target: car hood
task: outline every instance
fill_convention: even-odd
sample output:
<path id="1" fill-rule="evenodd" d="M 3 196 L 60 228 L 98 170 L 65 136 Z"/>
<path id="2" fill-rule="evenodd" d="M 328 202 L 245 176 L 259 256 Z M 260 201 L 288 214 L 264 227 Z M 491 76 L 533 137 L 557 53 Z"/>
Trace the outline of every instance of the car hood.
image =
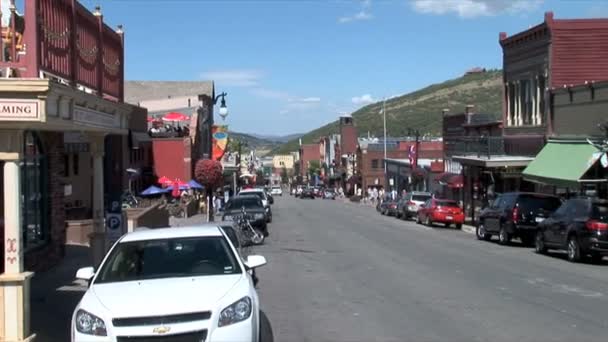
<path id="1" fill-rule="evenodd" d="M 248 214 L 257 213 L 264 213 L 266 209 L 262 208 L 252 208 L 250 209 L 246 209 L 246 213 Z M 236 209 L 234 210 L 227 210 L 223 213 L 226 215 L 238 215 L 242 213 L 242 209 Z"/>
<path id="2" fill-rule="evenodd" d="M 225 275 L 197 277 L 172 278 L 99 284 L 93 285 L 91 291 L 100 303 L 115 317 L 130 317 L 163 315 L 212 310 L 222 298 L 232 290 L 242 278 L 242 274 Z"/>

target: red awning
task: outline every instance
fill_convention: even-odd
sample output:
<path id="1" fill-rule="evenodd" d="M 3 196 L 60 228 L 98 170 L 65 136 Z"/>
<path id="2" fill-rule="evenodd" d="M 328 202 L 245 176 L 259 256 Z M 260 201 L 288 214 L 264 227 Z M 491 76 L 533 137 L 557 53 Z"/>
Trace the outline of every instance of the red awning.
<path id="1" fill-rule="evenodd" d="M 463 176 L 459 174 L 450 173 L 446 172 L 447 173 L 442 173 L 436 176 L 435 180 L 442 185 L 449 186 L 447 187 L 454 188 L 462 188 L 464 183 Z"/>
<path id="2" fill-rule="evenodd" d="M 189 117 L 181 113 L 175 112 L 170 112 L 162 117 L 162 120 L 167 121 L 186 121 L 190 118 Z"/>

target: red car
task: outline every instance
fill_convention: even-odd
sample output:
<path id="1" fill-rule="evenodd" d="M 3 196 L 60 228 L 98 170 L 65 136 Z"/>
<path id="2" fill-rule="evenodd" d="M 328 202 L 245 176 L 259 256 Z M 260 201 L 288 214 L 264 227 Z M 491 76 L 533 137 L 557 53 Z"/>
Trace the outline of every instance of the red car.
<path id="1" fill-rule="evenodd" d="M 457 229 L 461 229 L 464 222 L 464 213 L 456 201 L 441 199 L 433 199 L 426 200 L 426 203 L 420 206 L 417 216 L 417 223 L 423 223 L 428 226 L 431 226 L 435 223 L 443 223 L 447 227 L 454 223 Z"/>

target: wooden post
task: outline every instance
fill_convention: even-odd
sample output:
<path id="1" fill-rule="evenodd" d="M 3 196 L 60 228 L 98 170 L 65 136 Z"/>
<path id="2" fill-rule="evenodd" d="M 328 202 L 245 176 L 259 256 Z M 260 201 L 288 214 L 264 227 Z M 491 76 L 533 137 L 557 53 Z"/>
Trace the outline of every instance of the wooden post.
<path id="1" fill-rule="evenodd" d="M 94 14 L 97 18 L 98 26 L 98 40 L 97 47 L 98 45 L 97 54 L 97 82 L 96 89 L 98 93 L 98 96 L 103 97 L 103 87 L 104 73 L 105 65 L 103 57 L 104 48 L 103 41 L 103 31 L 104 27 L 103 20 L 103 16 L 101 12 L 101 6 L 96 6 Z"/>
<path id="2" fill-rule="evenodd" d="M 16 54 L 17 56 L 16 47 L 16 26 L 15 19 L 16 11 L 15 0 L 11 0 L 10 3 L 11 18 L 10 23 L 11 45 L 11 61 L 13 62 L 17 62 L 17 61 Z"/>
<path id="3" fill-rule="evenodd" d="M 72 87 L 77 87 L 79 64 L 79 58 L 78 45 L 77 38 L 78 40 L 77 31 L 77 6 L 78 4 L 76 0 L 71 0 L 71 9 L 72 15 L 71 20 L 70 43 L 71 47 L 70 51 L 71 57 L 71 77 Z"/>
<path id="4" fill-rule="evenodd" d="M 39 46 L 40 42 L 39 38 L 40 28 L 40 20 L 41 14 L 39 11 L 39 1 L 25 1 L 25 19 L 26 25 L 24 35 L 25 48 L 26 52 L 25 61 L 27 67 L 24 73 L 24 77 L 39 78 L 40 61 Z"/>
<path id="5" fill-rule="evenodd" d="M 119 101 L 124 101 L 124 71 L 125 57 L 124 59 L 125 54 L 124 50 L 125 46 L 124 37 L 124 32 L 123 27 L 122 25 L 118 25 L 117 32 L 119 34 L 121 41 L 121 50 L 119 58 L 119 64 L 120 62 L 119 70 L 120 68 L 119 75 L 120 75 L 119 80 Z M 188 107 L 190 107 L 190 100 L 189 98 L 189 103 Z"/>

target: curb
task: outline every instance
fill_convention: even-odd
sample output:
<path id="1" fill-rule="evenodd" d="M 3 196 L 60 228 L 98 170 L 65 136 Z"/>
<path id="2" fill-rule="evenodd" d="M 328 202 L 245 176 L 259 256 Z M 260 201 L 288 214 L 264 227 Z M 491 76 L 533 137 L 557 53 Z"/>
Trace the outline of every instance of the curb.
<path id="1" fill-rule="evenodd" d="M 463 225 L 462 227 L 462 231 L 469 234 L 475 234 L 476 228 L 472 226 L 468 225 Z"/>

